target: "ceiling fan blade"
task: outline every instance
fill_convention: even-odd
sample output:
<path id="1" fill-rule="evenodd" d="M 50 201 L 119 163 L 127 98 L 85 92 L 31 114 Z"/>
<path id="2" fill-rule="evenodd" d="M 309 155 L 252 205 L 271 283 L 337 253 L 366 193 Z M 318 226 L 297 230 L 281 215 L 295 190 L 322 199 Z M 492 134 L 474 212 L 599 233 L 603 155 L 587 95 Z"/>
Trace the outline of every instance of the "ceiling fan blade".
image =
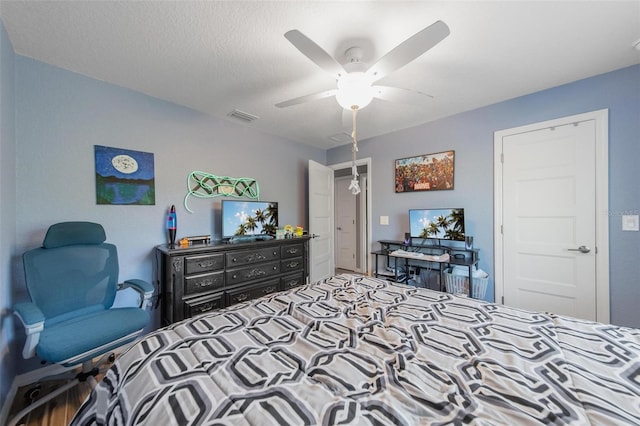
<path id="1" fill-rule="evenodd" d="M 373 81 L 377 81 L 390 73 L 412 61 L 439 43 L 450 34 L 449 28 L 443 21 L 437 21 L 409 38 L 397 46 L 380 59 L 366 72 L 367 76 L 373 78 Z"/>
<path id="2" fill-rule="evenodd" d="M 321 68 L 337 79 L 341 75 L 345 74 L 345 70 L 337 61 L 318 45 L 298 30 L 289 30 L 284 36 L 302 53 Z"/>
<path id="3" fill-rule="evenodd" d="M 399 103 L 422 106 L 428 105 L 433 98 L 433 96 L 421 92 L 398 88 L 385 86 L 377 86 L 373 86 L 374 92 L 374 98 L 378 98 L 384 100 Z"/>
<path id="4" fill-rule="evenodd" d="M 321 99 L 326 98 L 331 96 L 335 96 L 337 89 L 333 89 L 326 91 L 322 92 L 303 96 L 292 99 L 278 103 L 274 106 L 281 108 L 287 107 L 300 104 L 307 102 Z"/>

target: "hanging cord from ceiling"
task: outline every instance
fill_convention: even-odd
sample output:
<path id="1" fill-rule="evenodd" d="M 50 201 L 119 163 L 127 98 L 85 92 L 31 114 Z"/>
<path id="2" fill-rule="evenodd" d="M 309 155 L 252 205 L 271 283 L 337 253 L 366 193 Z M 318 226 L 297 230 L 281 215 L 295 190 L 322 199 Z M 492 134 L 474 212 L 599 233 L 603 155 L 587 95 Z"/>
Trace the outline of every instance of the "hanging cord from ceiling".
<path id="1" fill-rule="evenodd" d="M 358 150 L 357 143 L 357 116 L 358 106 L 354 104 L 351 108 L 353 112 L 353 119 L 352 142 L 352 179 L 350 184 L 348 188 L 353 195 L 358 195 L 361 191 L 358 178 L 359 175 L 357 171 L 356 158 L 356 154 Z"/>

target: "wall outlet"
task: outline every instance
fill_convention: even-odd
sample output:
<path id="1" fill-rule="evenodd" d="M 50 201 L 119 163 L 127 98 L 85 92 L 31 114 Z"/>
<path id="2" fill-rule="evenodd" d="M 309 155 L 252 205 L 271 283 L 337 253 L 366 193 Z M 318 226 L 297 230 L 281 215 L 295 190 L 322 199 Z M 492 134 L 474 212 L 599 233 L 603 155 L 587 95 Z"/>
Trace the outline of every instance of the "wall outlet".
<path id="1" fill-rule="evenodd" d="M 623 215 L 622 218 L 622 230 L 625 231 L 640 231 L 640 216 L 638 215 Z"/>
<path id="2" fill-rule="evenodd" d="M 389 216 L 380 216 L 380 225 L 389 225 Z"/>

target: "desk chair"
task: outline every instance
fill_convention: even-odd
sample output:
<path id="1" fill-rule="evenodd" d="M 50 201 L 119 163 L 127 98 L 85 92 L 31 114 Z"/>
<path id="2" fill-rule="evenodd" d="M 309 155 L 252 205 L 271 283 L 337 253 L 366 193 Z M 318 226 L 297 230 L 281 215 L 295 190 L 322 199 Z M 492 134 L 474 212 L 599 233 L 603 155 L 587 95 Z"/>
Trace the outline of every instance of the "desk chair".
<path id="1" fill-rule="evenodd" d="M 142 334 L 144 327 L 149 323 L 149 315 L 145 308 L 153 293 L 153 286 L 142 280 L 134 279 L 118 284 L 118 260 L 116 246 L 105 242 L 106 238 L 105 231 L 100 224 L 88 222 L 65 222 L 52 225 L 47 231 L 42 247 L 27 251 L 23 256 L 26 285 L 32 302 L 15 304 L 14 311 L 25 328 L 26 338 L 23 354 L 24 359 L 36 356 L 47 363 L 59 366 L 53 370 L 61 373 L 43 380 L 59 380 L 64 377 L 69 380 L 64 386 L 36 401 L 16 415 L 7 425 L 12 426 L 31 411 L 82 381 L 88 380 L 95 386 L 95 377 L 99 372 L 98 366 L 114 356 L 111 351 L 133 341 Z M 118 290 L 126 287 L 134 288 L 140 295 L 140 307 L 112 307 Z M 77 374 L 77 368 L 81 365 L 83 370 Z M 92 360 L 102 356 L 95 364 Z"/>

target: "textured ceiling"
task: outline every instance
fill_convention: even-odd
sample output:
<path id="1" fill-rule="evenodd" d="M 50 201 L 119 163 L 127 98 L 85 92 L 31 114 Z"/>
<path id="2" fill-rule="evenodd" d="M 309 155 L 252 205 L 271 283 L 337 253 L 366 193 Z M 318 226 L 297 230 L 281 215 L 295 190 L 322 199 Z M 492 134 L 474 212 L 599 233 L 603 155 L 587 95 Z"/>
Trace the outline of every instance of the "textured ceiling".
<path id="1" fill-rule="evenodd" d="M 350 128 L 343 127 L 342 110 L 333 97 L 282 109 L 273 105 L 288 99 L 335 88 L 335 81 L 283 37 L 286 31 L 297 28 L 342 63 L 345 49 L 357 45 L 364 50 L 362 61 L 368 66 L 407 38 L 439 19 L 450 27 L 450 36 L 414 61 L 384 78 L 378 83 L 427 93 L 435 97 L 425 106 L 412 106 L 376 100 L 358 114 L 358 140 L 372 137 L 602 73 L 640 63 L 640 51 L 632 47 L 640 38 L 640 1 L 412 1 L 295 1 L 279 2 L 257 1 L 116 1 L 0 1 L 0 15 L 16 53 L 238 123 L 228 114 L 235 109 L 260 117 L 246 126 L 325 149 L 349 142 Z M 339 143 L 328 138 L 340 134 L 345 137 Z"/>

